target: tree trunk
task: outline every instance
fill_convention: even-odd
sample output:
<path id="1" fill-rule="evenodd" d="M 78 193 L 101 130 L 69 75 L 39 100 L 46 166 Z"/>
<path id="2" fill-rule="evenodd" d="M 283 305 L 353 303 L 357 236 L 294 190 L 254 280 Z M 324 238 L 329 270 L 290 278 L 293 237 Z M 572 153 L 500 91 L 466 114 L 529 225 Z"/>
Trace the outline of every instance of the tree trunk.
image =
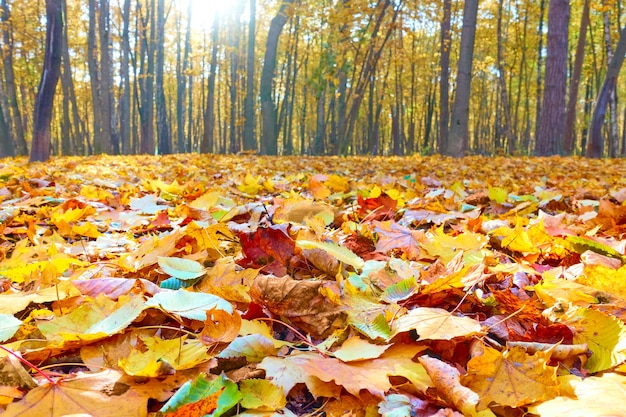
<path id="1" fill-rule="evenodd" d="M 587 156 L 595 158 L 602 157 L 604 150 L 604 138 L 601 131 L 604 119 L 609 102 L 610 97 L 615 88 L 618 76 L 626 54 L 626 27 L 621 30 L 620 37 L 613 56 L 609 65 L 602 87 L 599 92 L 593 112 L 589 133 Z"/>
<path id="2" fill-rule="evenodd" d="M 122 18 L 123 23 L 122 40 L 122 55 L 120 75 L 121 77 L 120 84 L 122 95 L 119 104 L 120 125 L 119 129 L 121 146 L 121 153 L 126 155 L 131 153 L 131 113 L 130 109 L 131 95 L 130 77 L 129 64 L 131 51 L 130 42 L 130 0 L 124 0 Z"/>
<path id="3" fill-rule="evenodd" d="M 101 149 L 103 153 L 112 154 L 119 154 L 119 146 L 114 134 L 113 111 L 113 89 L 110 46 L 110 33 L 109 0 L 100 0 L 99 30 L 100 48 L 100 81 L 99 88 L 101 104 L 102 138 Z"/>
<path id="4" fill-rule="evenodd" d="M 539 156 L 555 155 L 563 152 L 565 125 L 565 108 L 567 81 L 568 33 L 569 15 L 569 0 L 550 0 L 548 16 L 548 32 L 545 83 L 538 134 L 535 145 L 535 154 Z"/>
<path id="5" fill-rule="evenodd" d="M 619 140 L 617 122 L 617 92 L 615 88 L 611 92 L 609 99 L 609 107 L 610 111 L 609 124 L 609 136 L 608 151 L 609 157 L 615 157 L 617 156 Z M 611 43 L 609 12 L 605 11 L 603 12 L 604 22 L 604 33 L 607 63 L 609 65 L 613 56 L 613 51 Z"/>
<path id="6" fill-rule="evenodd" d="M 189 56 L 191 52 L 191 31 L 192 9 L 192 2 L 188 2 L 187 17 L 187 22 L 185 34 L 184 52 L 182 58 L 180 55 L 180 41 L 178 46 L 177 69 L 177 104 L 176 108 L 177 128 L 177 151 L 182 153 L 190 150 L 186 147 L 185 130 L 185 119 L 186 109 L 185 105 L 187 82 L 187 73 L 189 69 Z M 179 38 L 180 36 L 180 27 L 179 29 Z"/>
<path id="7" fill-rule="evenodd" d="M 4 84 L 5 87 L 11 126 L 12 131 L 15 136 L 16 150 L 16 155 L 26 155 L 28 152 L 22 119 L 22 115 L 18 104 L 15 84 L 15 80 L 13 60 L 13 48 L 12 27 L 9 8 L 5 0 L 0 0 L 0 22 L 3 29 L 2 34 L 4 46 L 4 50 L 0 52 L 3 62 L 5 79 Z M 9 123 L 9 120 L 4 121 Z"/>
<path id="8" fill-rule="evenodd" d="M 288 8 L 293 4 L 294 0 L 284 0 L 281 4 L 278 12 L 271 21 L 267 40 L 263 67 L 261 76 L 260 89 L 260 97 L 262 120 L 261 154 L 276 155 L 278 151 L 277 107 L 273 100 L 272 94 L 273 90 L 273 82 L 277 56 L 278 43 L 281 32 L 288 19 L 287 12 Z"/>
<path id="9" fill-rule="evenodd" d="M 141 61 L 141 67 L 139 81 L 141 96 L 139 111 L 141 128 L 140 153 L 145 154 L 154 154 L 155 149 L 154 136 L 154 70 L 155 24 L 154 20 L 155 0 L 150 0 L 150 6 L 147 11 L 145 16 L 140 16 L 141 28 L 141 45 L 140 49 Z M 141 13 L 141 2 L 138 0 L 137 4 L 138 12 Z"/>
<path id="10" fill-rule="evenodd" d="M 538 38 L 537 57 L 536 91 L 536 95 L 535 102 L 536 100 L 535 113 L 535 142 L 539 135 L 539 127 L 541 115 L 541 99 L 542 95 L 543 65 L 543 56 L 544 48 L 543 44 L 544 34 L 544 26 L 545 4 L 546 0 L 540 0 L 540 15 L 537 33 Z"/>
<path id="11" fill-rule="evenodd" d="M 62 41 L 63 25 L 62 0 L 46 0 L 46 14 L 47 18 L 44 63 L 41 79 L 35 99 L 33 141 L 30 156 L 30 161 L 46 161 L 50 156 L 52 111 L 56 86 L 59 80 L 63 45 Z"/>
<path id="12" fill-rule="evenodd" d="M 171 144 L 170 128 L 167 118 L 167 112 L 164 87 L 164 46 L 165 24 L 165 0 L 158 0 L 157 6 L 156 29 L 156 100 L 157 120 L 158 148 L 159 154 L 168 154 L 172 153 Z"/>
<path id="13" fill-rule="evenodd" d="M 587 29 L 590 23 L 589 14 L 589 0 L 584 0 L 582 15 L 580 25 L 579 34 L 573 70 L 569 86 L 565 132 L 564 145 L 564 153 L 569 156 L 574 152 L 576 143 L 575 138 L 576 112 L 576 106 L 578 99 L 578 93 L 584 58 Z"/>
<path id="14" fill-rule="evenodd" d="M 243 144 L 244 150 L 257 150 L 257 142 L 255 134 L 256 127 L 255 118 L 255 102 L 254 87 L 256 78 L 255 73 L 255 49 L 256 39 L 255 35 L 256 19 L 256 0 L 249 0 L 249 6 L 250 10 L 248 28 L 247 62 L 246 73 L 246 96 L 244 102 L 244 121 Z"/>
<path id="15" fill-rule="evenodd" d="M 499 151 L 506 152 L 507 148 L 509 153 L 512 153 L 516 147 L 515 140 L 512 130 L 511 115 L 511 111 L 508 98 L 506 81 L 505 78 L 505 62 L 502 42 L 504 37 L 502 27 L 503 0 L 499 0 L 498 5 L 497 32 L 497 55 L 498 77 L 501 104 L 500 108 L 503 115 L 502 127 L 507 141 L 507 146 L 495 151 Z"/>
<path id="16" fill-rule="evenodd" d="M 215 82 L 218 62 L 217 61 L 217 57 L 219 45 L 219 13 L 215 13 L 213 22 L 212 33 L 212 51 L 209 76 L 207 82 L 207 101 L 204 116 L 204 127 L 203 136 L 200 148 L 200 153 L 207 153 L 212 152 L 215 148 L 215 141 L 214 137 L 215 129 Z"/>
<path id="17" fill-rule="evenodd" d="M 0 107 L 0 158 L 10 157 L 14 157 L 14 149 L 13 142 L 9 133 L 9 129 L 5 120 L 4 113 Z"/>
<path id="18" fill-rule="evenodd" d="M 446 150 L 446 154 L 454 157 L 463 157 L 468 148 L 468 138 L 469 130 L 468 126 L 469 118 L 469 103 L 471 91 L 471 80 L 473 61 L 474 45 L 478 4 L 478 0 L 466 0 L 464 8 L 463 24 L 458 65 L 456 93 L 452 111 L 449 142 Z"/>
<path id="19" fill-rule="evenodd" d="M 441 64 L 440 84 L 439 88 L 440 94 L 439 137 L 438 147 L 439 153 L 445 153 L 448 145 L 449 135 L 449 68 L 451 40 L 451 0 L 443 0 L 443 15 L 441 23 L 440 66 Z"/>

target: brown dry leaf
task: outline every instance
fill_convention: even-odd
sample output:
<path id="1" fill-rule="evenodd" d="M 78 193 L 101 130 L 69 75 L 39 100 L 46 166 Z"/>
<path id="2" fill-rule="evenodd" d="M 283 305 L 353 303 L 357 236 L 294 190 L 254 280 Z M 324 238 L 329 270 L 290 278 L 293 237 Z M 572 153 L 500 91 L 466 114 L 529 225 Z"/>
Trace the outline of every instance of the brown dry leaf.
<path id="1" fill-rule="evenodd" d="M 272 313 L 290 320 L 294 324 L 317 338 L 322 338 L 329 335 L 334 330 L 345 326 L 344 308 L 332 303 L 319 292 L 322 286 L 322 281 L 301 281 L 285 276 L 279 278 L 260 274 L 255 280 L 250 292 L 251 297 L 255 303 L 265 306 Z"/>
<path id="2" fill-rule="evenodd" d="M 528 355 L 522 347 L 514 347 L 503 353 L 484 345 L 483 355 L 472 358 L 467 364 L 467 375 L 461 376 L 461 382 L 480 395 L 480 400 L 476 409 L 481 410 L 486 408 L 493 403 L 503 406 L 519 407 L 554 398 L 559 394 L 559 386 L 556 375 L 557 368 L 546 364 L 550 359 L 550 352 L 538 352 L 533 355 Z"/>
<path id="3" fill-rule="evenodd" d="M 453 405 L 466 416 L 496 417 L 490 410 L 477 411 L 477 406 L 480 399 L 477 393 L 476 393 L 469 388 L 461 384 L 459 371 L 450 365 L 440 360 L 427 356 L 421 356 L 419 360 L 432 380 L 440 396 L 444 398 L 452 405 Z"/>
<path id="4" fill-rule="evenodd" d="M 4 417 L 60 417 L 72 415 L 83 415 L 103 417 L 113 417 L 122 416 L 143 417 L 147 416 L 147 405 L 148 397 L 142 396 L 132 389 L 130 385 L 119 381 L 121 374 L 115 371 L 106 370 L 98 373 L 90 374 L 80 373 L 74 376 L 63 379 L 54 384 L 47 383 L 30 391 L 22 401 L 10 404 L 2 415 Z"/>

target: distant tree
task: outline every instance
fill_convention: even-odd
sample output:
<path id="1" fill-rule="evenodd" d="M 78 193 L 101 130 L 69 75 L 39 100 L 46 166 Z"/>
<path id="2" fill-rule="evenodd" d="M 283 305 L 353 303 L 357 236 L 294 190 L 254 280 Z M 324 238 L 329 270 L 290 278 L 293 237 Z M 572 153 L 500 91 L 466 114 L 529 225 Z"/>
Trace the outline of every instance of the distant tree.
<path id="1" fill-rule="evenodd" d="M 440 153 L 446 152 L 449 135 L 449 72 L 450 58 L 451 36 L 451 0 L 443 0 L 443 14 L 441 22 L 440 47 L 440 65 L 441 69 L 440 80 L 440 102 L 439 139 L 438 148 Z"/>
<path id="2" fill-rule="evenodd" d="M 157 5 L 156 28 L 156 100 L 157 122 L 158 146 L 159 154 L 168 154 L 172 153 L 170 129 L 168 119 L 164 87 L 164 72 L 165 12 L 165 0 L 158 0 Z"/>
<path id="3" fill-rule="evenodd" d="M 262 128 L 261 153 L 269 155 L 276 155 L 278 152 L 278 143 L 277 108 L 272 96 L 279 38 L 283 28 L 288 19 L 287 10 L 293 4 L 294 0 L 283 0 L 281 4 L 278 12 L 271 21 L 268 34 L 266 45 L 265 55 L 260 84 L 260 98 L 262 118 Z"/>
<path id="4" fill-rule="evenodd" d="M 207 100 L 204 115 L 204 127 L 202 140 L 200 146 L 200 153 L 208 153 L 214 151 L 215 137 L 214 139 L 215 129 L 215 85 L 218 63 L 217 59 L 219 47 L 219 26 L 220 18 L 219 13 L 215 13 L 213 22 L 212 33 L 212 48 L 209 75 L 207 81 Z"/>
<path id="5" fill-rule="evenodd" d="M 12 31 L 13 27 L 9 7 L 6 0 L 0 0 L 0 22 L 2 30 L 2 48 L 0 48 L 0 56 L 2 56 L 3 68 L 5 79 L 4 84 L 8 105 L 8 114 L 9 120 L 4 121 L 11 124 L 11 130 L 15 136 L 16 148 L 17 154 L 25 156 L 28 152 L 22 119 L 22 114 L 17 99 L 13 59 L 14 48 L 13 35 Z"/>
<path id="6" fill-rule="evenodd" d="M 570 9 L 569 0 L 550 0 L 548 15 L 548 28 L 547 51 L 545 75 L 545 84 L 539 123 L 535 146 L 535 154 L 539 156 L 555 155 L 563 152 L 565 128 L 565 115 L 568 61 L 568 32 Z"/>
<path id="7" fill-rule="evenodd" d="M 255 110 L 255 101 L 254 89 L 256 77 L 255 74 L 255 60 L 256 38 L 255 34 L 256 20 L 256 0 L 249 0 L 249 12 L 248 35 L 247 56 L 246 79 L 246 94 L 244 102 L 244 120 L 243 143 L 244 150 L 255 150 L 257 147 L 257 142 L 255 134 L 256 129 Z"/>
<path id="8" fill-rule="evenodd" d="M 51 134 L 51 125 L 54 96 L 60 73 L 62 53 L 62 39 L 63 29 L 62 0 L 46 0 L 46 14 L 47 18 L 44 63 L 41 78 L 35 100 L 33 138 L 30 156 L 30 161 L 45 161 L 50 157 Z"/>
<path id="9" fill-rule="evenodd" d="M 590 126 L 587 152 L 587 156 L 595 158 L 599 158 L 603 156 L 604 150 L 604 138 L 602 134 L 602 127 L 611 95 L 614 91 L 617 83 L 617 79 L 626 54 L 626 27 L 621 31 L 619 40 L 612 58 L 609 64 L 604 81 L 597 98 L 592 117 Z"/>
<path id="10" fill-rule="evenodd" d="M 0 107 L 0 158 L 9 157 L 14 156 L 14 148 L 13 143 L 10 136 L 8 127 L 4 117 L 4 113 Z"/>
<path id="11" fill-rule="evenodd" d="M 456 93 L 452 111 L 451 122 L 448 145 L 446 150 L 446 154 L 456 157 L 463 157 L 468 147 L 469 102 L 470 97 L 475 35 L 478 5 L 478 0 L 467 0 L 464 4 L 463 26 L 462 31 L 457 74 Z"/>

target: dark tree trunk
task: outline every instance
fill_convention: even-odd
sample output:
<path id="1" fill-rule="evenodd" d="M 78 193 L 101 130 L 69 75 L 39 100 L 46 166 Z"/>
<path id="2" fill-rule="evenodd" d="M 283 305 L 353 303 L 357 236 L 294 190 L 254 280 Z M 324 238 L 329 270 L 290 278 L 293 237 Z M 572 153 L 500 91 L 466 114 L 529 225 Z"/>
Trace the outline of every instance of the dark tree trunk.
<path id="1" fill-rule="evenodd" d="M 180 43 L 178 48 L 177 83 L 177 104 L 176 108 L 177 128 L 177 151 L 181 153 L 189 151 L 186 145 L 185 130 L 185 120 L 186 110 L 185 106 L 187 82 L 187 73 L 189 69 L 189 56 L 191 52 L 191 30 L 192 8 L 192 2 L 189 2 L 187 12 L 187 22 L 185 34 L 184 50 L 182 58 L 180 56 Z M 179 37 L 180 35 L 180 27 L 179 29 Z"/>
<path id="2" fill-rule="evenodd" d="M 2 28 L 3 51 L 0 51 L 2 58 L 5 78 L 4 83 L 8 103 L 8 107 L 10 119 L 4 121 L 11 124 L 11 130 L 15 136 L 16 152 L 19 155 L 26 155 L 28 152 L 24 131 L 24 125 L 22 121 L 22 115 L 18 105 L 13 64 L 13 50 L 12 27 L 10 16 L 10 11 L 8 6 L 6 0 L 0 0 L 0 23 L 2 23 Z"/>
<path id="3" fill-rule="evenodd" d="M 284 0 L 281 4 L 278 12 L 271 21 L 267 40 L 263 67 L 260 84 L 260 97 L 262 121 L 261 153 L 268 155 L 276 155 L 278 151 L 278 144 L 277 107 L 272 98 L 274 75 L 276 64 L 279 36 L 288 19 L 287 12 L 288 8 L 293 4 L 294 0 Z"/>
<path id="4" fill-rule="evenodd" d="M 139 110 L 141 130 L 140 149 L 140 153 L 145 154 L 154 154 L 155 149 L 154 136 L 154 66 L 155 23 L 154 20 L 155 0 L 150 0 L 150 6 L 146 12 L 146 16 L 140 16 L 141 27 L 140 32 L 141 46 L 140 50 L 141 58 L 141 67 L 139 81 L 141 96 Z M 138 12 L 141 13 L 141 2 L 138 0 L 137 4 Z"/>
<path id="5" fill-rule="evenodd" d="M 446 154 L 456 157 L 462 157 L 467 150 L 469 141 L 468 137 L 469 131 L 468 125 L 469 119 L 469 103 L 471 91 L 471 81 L 477 13 L 478 7 L 478 0 L 467 0 L 464 4 L 463 26 L 462 31 L 457 76 L 457 82 L 455 100 L 453 105 L 448 145 L 446 149 Z"/>
<path id="6" fill-rule="evenodd" d="M 626 27 L 620 32 L 620 37 L 606 74 L 602 87 L 599 92 L 593 112 L 589 133 L 587 156 L 595 158 L 602 157 L 604 150 L 604 138 L 601 131 L 604 119 L 611 95 L 615 89 L 618 76 L 626 54 Z"/>
<path id="7" fill-rule="evenodd" d="M 109 0 L 100 0 L 99 30 L 100 48 L 100 82 L 99 87 L 101 112 L 102 130 L 102 138 L 101 149 L 103 153 L 112 154 L 119 154 L 119 145 L 114 132 L 113 101 L 113 87 L 111 61 L 110 42 Z"/>
<path id="8" fill-rule="evenodd" d="M 256 39 L 255 35 L 256 17 L 256 0 L 249 0 L 250 13 L 249 17 L 248 30 L 247 60 L 246 77 L 246 96 L 244 102 L 244 121 L 243 144 L 244 150 L 257 150 L 257 142 L 255 134 L 256 129 L 255 116 L 255 98 L 254 89 L 256 77 L 255 74 L 255 49 Z"/>
<path id="9" fill-rule="evenodd" d="M 202 141 L 200 147 L 200 153 L 207 153 L 212 152 L 215 148 L 215 140 L 214 136 L 215 132 L 215 82 L 217 70 L 217 59 L 219 44 L 219 22 L 220 20 L 218 12 L 214 16 L 212 31 L 212 51 L 209 76 L 207 82 L 207 101 L 204 116 L 204 128 Z"/>
<path id="10" fill-rule="evenodd" d="M 539 156 L 555 155 L 563 152 L 565 125 L 565 114 L 567 79 L 568 36 L 569 14 L 569 0 L 550 0 L 548 16 L 548 33 L 545 84 L 538 132 L 535 145 L 535 154 Z"/>
<path id="11" fill-rule="evenodd" d="M 451 0 L 443 0 L 443 15 L 441 23 L 441 37 L 440 54 L 441 58 L 440 95 L 439 139 L 438 146 L 439 153 L 445 153 L 447 148 L 449 136 L 449 68 L 451 40 Z"/>
<path id="12" fill-rule="evenodd" d="M 590 22 L 589 13 L 589 0 L 584 0 L 583 10 L 580 24 L 579 35 L 576 51 L 574 66 L 569 86 L 565 132 L 564 145 L 564 154 L 571 155 L 575 149 L 575 135 L 576 113 L 576 106 L 578 97 L 579 85 L 582 72 L 583 63 L 587 30 Z"/>
<path id="13" fill-rule="evenodd" d="M 4 117 L 4 113 L 0 107 L 0 158 L 9 157 L 14 157 L 14 151 L 13 142 L 10 136 L 8 127 Z"/>
<path id="14" fill-rule="evenodd" d="M 51 124 L 54 96 L 60 73 L 62 54 L 63 17 L 62 12 L 62 0 L 46 0 L 46 11 L 47 21 L 44 63 L 41 79 L 35 99 L 33 141 L 30 156 L 30 161 L 45 161 L 50 157 L 51 134 Z"/>
<path id="15" fill-rule="evenodd" d="M 129 32 L 130 22 L 130 0 L 124 0 L 122 18 L 123 22 L 122 43 L 121 81 L 122 96 L 119 103 L 120 125 L 121 154 L 127 154 L 131 153 L 131 113 L 130 109 L 131 93 L 129 65 L 131 49 L 130 48 L 130 36 Z"/>
<path id="16" fill-rule="evenodd" d="M 156 100 L 157 122 L 158 146 L 159 154 L 168 154 L 172 153 L 171 142 L 170 128 L 167 118 L 167 112 L 164 88 L 164 46 L 165 24 L 165 4 L 164 0 L 158 0 L 157 6 L 156 29 Z"/>

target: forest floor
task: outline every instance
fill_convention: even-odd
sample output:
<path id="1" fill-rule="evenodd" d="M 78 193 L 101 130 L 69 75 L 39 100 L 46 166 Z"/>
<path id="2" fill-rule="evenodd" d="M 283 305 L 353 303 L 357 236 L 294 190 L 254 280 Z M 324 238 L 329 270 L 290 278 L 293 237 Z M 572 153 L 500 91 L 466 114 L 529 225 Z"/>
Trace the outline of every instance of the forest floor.
<path id="1" fill-rule="evenodd" d="M 65 157 L 30 165 L 23 159 L 0 161 L 0 416 L 53 416 L 71 414 L 106 416 L 305 415 L 466 416 L 577 416 L 626 415 L 626 163 L 622 160 L 591 160 L 580 158 L 308 157 L 190 155 Z"/>

